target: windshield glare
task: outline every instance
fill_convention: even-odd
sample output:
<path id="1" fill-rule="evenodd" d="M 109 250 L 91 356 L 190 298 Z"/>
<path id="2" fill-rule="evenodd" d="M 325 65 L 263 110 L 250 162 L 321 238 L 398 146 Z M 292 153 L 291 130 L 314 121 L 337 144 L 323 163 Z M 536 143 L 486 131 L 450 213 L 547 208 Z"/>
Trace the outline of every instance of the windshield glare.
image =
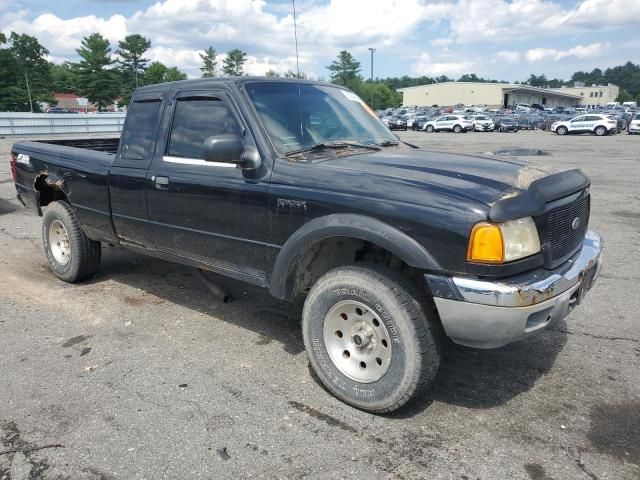
<path id="1" fill-rule="evenodd" d="M 321 85 L 289 82 L 250 82 L 245 88 L 262 122 L 278 151 L 283 154 L 313 146 L 318 144 L 348 142 L 368 144 L 390 142 L 396 143 L 397 139 L 360 98 L 351 92 L 340 88 Z"/>

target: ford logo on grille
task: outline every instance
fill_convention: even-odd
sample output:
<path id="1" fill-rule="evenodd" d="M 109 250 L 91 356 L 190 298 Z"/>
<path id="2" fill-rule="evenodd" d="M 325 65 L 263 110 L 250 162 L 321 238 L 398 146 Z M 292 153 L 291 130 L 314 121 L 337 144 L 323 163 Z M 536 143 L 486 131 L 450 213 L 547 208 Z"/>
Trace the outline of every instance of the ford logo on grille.
<path id="1" fill-rule="evenodd" d="M 581 221 L 579 217 L 576 217 L 573 221 L 571 225 L 571 226 L 573 230 L 577 230 L 579 227 L 581 223 Z"/>

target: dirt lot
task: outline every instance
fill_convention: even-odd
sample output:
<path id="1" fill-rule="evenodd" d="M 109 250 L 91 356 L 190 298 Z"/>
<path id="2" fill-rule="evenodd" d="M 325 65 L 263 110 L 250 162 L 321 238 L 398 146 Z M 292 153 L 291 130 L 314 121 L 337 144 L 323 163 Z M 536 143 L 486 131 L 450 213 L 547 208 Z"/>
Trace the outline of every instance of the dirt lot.
<path id="1" fill-rule="evenodd" d="M 401 137 L 432 149 L 459 152 L 489 152 L 501 146 L 543 148 L 554 155 L 530 158 L 532 162 L 566 168 L 581 167 L 592 179 L 592 226 L 605 236 L 605 266 L 601 278 L 583 304 L 563 324 L 528 341 L 491 351 L 450 348 L 431 395 L 417 406 L 394 416 L 373 416 L 348 407 L 327 394 L 310 374 L 296 313 L 260 289 L 227 280 L 220 280 L 238 300 L 228 305 L 214 300 L 193 270 L 129 253 L 119 248 L 105 248 L 99 276 L 81 285 L 66 285 L 52 276 L 42 252 L 39 217 L 18 207 L 6 157 L 13 139 L 0 139 L 0 331 L 0 479 L 316 478 L 571 479 L 640 479 L 640 295 L 640 137 L 623 134 L 610 137 L 559 137 L 546 132 L 437 134 L 407 132 Z"/>

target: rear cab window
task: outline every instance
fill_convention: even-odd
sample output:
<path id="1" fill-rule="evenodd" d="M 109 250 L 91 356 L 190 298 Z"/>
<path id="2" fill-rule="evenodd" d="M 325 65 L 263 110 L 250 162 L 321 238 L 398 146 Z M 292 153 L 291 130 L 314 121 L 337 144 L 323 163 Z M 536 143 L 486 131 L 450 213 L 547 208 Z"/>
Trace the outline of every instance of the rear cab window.
<path id="1" fill-rule="evenodd" d="M 134 101 L 129 105 L 127 117 L 121 140 L 121 158 L 129 160 L 142 160 L 149 159 L 153 152 L 154 146 L 154 141 L 157 130 L 157 125 L 162 104 L 159 98 L 150 100 Z"/>

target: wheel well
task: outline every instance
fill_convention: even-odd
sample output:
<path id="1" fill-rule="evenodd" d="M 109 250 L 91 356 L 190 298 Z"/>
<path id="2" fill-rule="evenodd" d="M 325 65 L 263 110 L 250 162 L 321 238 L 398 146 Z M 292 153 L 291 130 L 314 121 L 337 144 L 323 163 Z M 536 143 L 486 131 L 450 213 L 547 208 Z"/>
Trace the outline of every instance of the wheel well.
<path id="1" fill-rule="evenodd" d="M 47 173 L 42 173 L 35 178 L 34 187 L 39 194 L 38 196 L 39 200 L 39 207 L 50 205 L 51 202 L 61 200 L 66 200 L 67 196 L 62 189 L 62 180 L 54 181 L 51 179 Z"/>
<path id="2" fill-rule="evenodd" d="M 406 264 L 402 259 L 391 252 L 368 241 L 350 237 L 339 236 L 322 239 L 312 244 L 303 250 L 297 257 L 289 271 L 287 285 L 288 298 L 294 299 L 301 295 L 305 295 L 317 280 L 328 271 L 339 266 L 348 265 L 358 262 L 365 262 L 382 265 L 411 277 L 416 277 L 422 274 L 419 270 Z"/>

